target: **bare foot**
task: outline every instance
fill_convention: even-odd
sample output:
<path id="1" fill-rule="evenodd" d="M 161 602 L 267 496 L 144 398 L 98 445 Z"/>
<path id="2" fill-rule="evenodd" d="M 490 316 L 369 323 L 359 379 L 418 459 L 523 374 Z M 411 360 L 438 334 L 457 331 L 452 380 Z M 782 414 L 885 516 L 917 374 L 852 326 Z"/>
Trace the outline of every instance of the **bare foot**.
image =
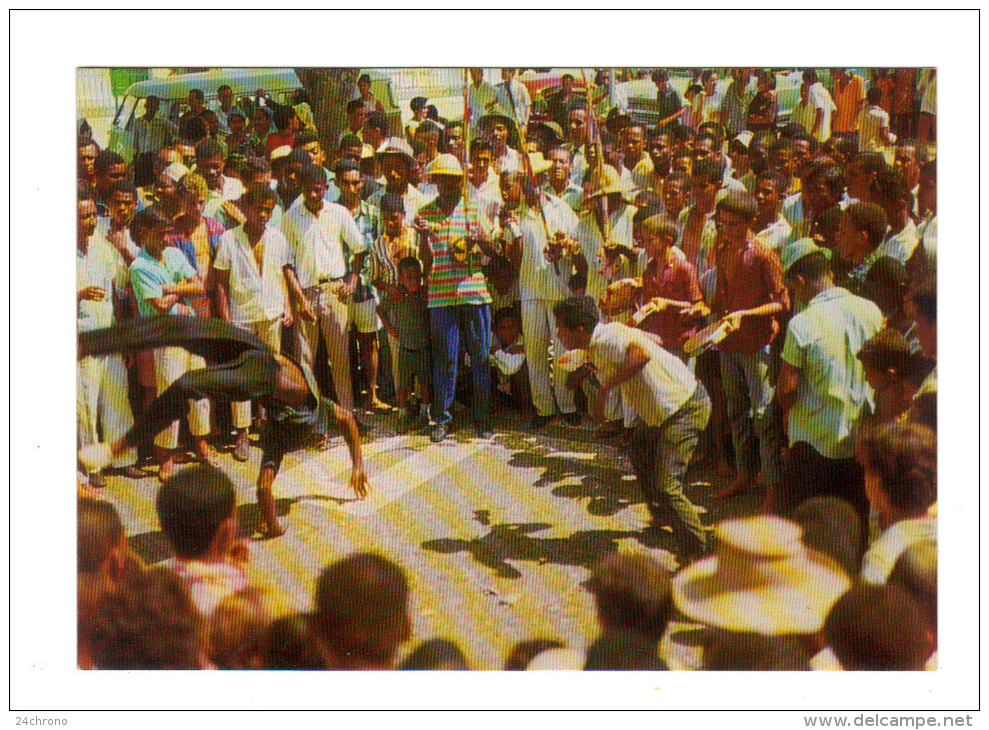
<path id="1" fill-rule="evenodd" d="M 721 487 L 713 493 L 713 497 L 717 499 L 723 499 L 745 490 L 751 487 L 753 483 L 753 476 L 747 472 L 739 472 L 734 479 Z"/>
<path id="2" fill-rule="evenodd" d="M 197 458 L 200 462 L 205 463 L 215 468 L 219 468 L 220 464 L 220 460 L 218 455 L 214 449 L 208 444 L 204 442 L 196 448 L 196 454 Z"/>
<path id="3" fill-rule="evenodd" d="M 176 468 L 175 460 L 172 458 L 168 458 L 159 466 L 158 479 L 163 482 L 169 479 L 175 474 Z"/>
<path id="4" fill-rule="evenodd" d="M 273 526 L 266 523 L 261 523 L 252 535 L 252 539 L 257 540 L 264 540 L 276 538 L 286 533 L 286 528 L 285 528 L 276 522 Z"/>
<path id="5" fill-rule="evenodd" d="M 368 399 L 368 409 L 379 411 L 391 411 L 392 407 L 379 399 L 375 394 Z"/>

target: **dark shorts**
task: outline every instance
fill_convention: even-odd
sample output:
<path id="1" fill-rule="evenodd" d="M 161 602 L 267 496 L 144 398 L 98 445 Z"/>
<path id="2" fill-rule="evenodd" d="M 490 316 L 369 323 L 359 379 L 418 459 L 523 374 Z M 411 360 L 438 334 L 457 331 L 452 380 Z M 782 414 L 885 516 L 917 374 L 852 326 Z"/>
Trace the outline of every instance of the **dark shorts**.
<path id="1" fill-rule="evenodd" d="M 410 389 L 414 387 L 414 381 L 417 375 L 423 385 L 430 385 L 432 376 L 431 355 L 429 349 L 412 350 L 401 347 L 398 354 L 398 380 L 397 387 Z"/>

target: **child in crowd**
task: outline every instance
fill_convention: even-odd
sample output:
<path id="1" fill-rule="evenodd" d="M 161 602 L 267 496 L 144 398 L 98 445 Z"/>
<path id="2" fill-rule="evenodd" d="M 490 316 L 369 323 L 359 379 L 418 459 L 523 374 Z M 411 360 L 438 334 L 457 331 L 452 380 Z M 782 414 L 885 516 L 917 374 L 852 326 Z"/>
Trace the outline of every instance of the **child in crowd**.
<path id="1" fill-rule="evenodd" d="M 494 368 L 496 390 L 508 395 L 526 419 L 531 415 L 532 402 L 528 370 L 525 361 L 525 352 L 520 319 L 513 308 L 507 307 L 495 311 L 492 320 L 493 335 L 491 349 L 491 363 Z"/>
<path id="2" fill-rule="evenodd" d="M 422 279 L 422 267 L 420 261 L 412 256 L 407 256 L 398 263 L 398 285 L 383 297 L 378 307 L 378 313 L 386 330 L 400 345 L 398 353 L 398 379 L 396 389 L 399 412 L 398 433 L 406 433 L 412 428 L 426 425 L 425 411 L 420 415 L 419 406 L 410 405 L 410 394 L 418 377 L 423 403 L 427 408 L 431 402 L 431 383 L 432 365 L 429 347 L 429 334 L 426 292 Z"/>

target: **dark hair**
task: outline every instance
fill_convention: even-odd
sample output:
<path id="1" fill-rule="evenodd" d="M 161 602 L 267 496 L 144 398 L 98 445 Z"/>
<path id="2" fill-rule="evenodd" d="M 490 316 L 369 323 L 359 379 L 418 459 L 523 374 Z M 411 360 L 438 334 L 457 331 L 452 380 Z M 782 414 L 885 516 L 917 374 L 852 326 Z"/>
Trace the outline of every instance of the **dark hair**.
<path id="1" fill-rule="evenodd" d="M 248 205 L 255 207 L 259 206 L 266 202 L 273 201 L 277 202 L 277 193 L 267 184 L 258 182 L 251 184 L 242 197 L 242 201 Z"/>
<path id="2" fill-rule="evenodd" d="M 246 157 L 242 160 L 240 169 L 243 180 L 252 180 L 258 176 L 271 172 L 271 166 L 264 158 L 250 156 L 252 157 Z"/>
<path id="3" fill-rule="evenodd" d="M 518 323 L 518 319 L 513 308 L 509 306 L 510 307 L 504 307 L 496 310 L 492 316 L 492 326 L 495 327 L 503 320 L 507 318 L 515 319 Z"/>
<path id="4" fill-rule="evenodd" d="M 182 469 L 164 482 L 157 495 L 156 506 L 163 533 L 179 558 L 192 559 L 204 556 L 222 523 L 233 514 L 236 504 L 236 494 L 232 481 L 222 470 L 207 465 L 198 465 Z"/>
<path id="5" fill-rule="evenodd" d="M 823 231 L 832 234 L 836 234 L 841 224 L 841 220 L 843 212 L 839 205 L 834 205 L 818 214 L 814 220 L 814 225 L 819 227 Z"/>
<path id="6" fill-rule="evenodd" d="M 746 191 L 735 190 L 731 190 L 716 204 L 716 210 L 736 215 L 747 221 L 755 219 L 758 214 L 758 205 L 754 197 Z"/>
<path id="7" fill-rule="evenodd" d="M 714 640 L 703 649 L 703 669 L 710 671 L 810 671 L 810 657 L 805 644 L 797 636 L 770 636 L 748 632 L 737 632 L 720 630 L 715 632 Z"/>
<path id="8" fill-rule="evenodd" d="M 919 610 L 907 594 L 898 587 L 857 583 L 835 603 L 824 624 L 824 636 L 827 643 L 846 671 L 867 670 L 922 670 L 929 652 L 923 630 L 924 622 Z"/>
<path id="9" fill-rule="evenodd" d="M 364 102 L 360 99 L 355 99 L 348 102 L 346 106 L 346 112 L 348 115 L 353 113 L 358 109 L 364 108 Z"/>
<path id="10" fill-rule="evenodd" d="M 844 171 L 839 165 L 831 163 L 826 163 L 815 165 L 811 172 L 808 176 L 808 180 L 823 179 L 832 193 L 839 195 L 844 192 L 846 185 L 846 180 Z"/>
<path id="11" fill-rule="evenodd" d="M 920 177 L 930 177 L 935 184 L 937 180 L 937 166 L 935 160 L 930 160 L 922 165 L 920 169 Z"/>
<path id="12" fill-rule="evenodd" d="M 293 143 L 293 148 L 296 149 L 308 144 L 319 141 L 318 134 L 313 130 L 308 128 L 301 131 L 297 134 Z"/>
<path id="13" fill-rule="evenodd" d="M 891 370 L 899 377 L 913 379 L 918 373 L 924 369 L 921 360 L 912 352 L 906 339 L 901 332 L 889 327 L 885 327 L 866 341 L 857 354 L 857 359 L 863 363 L 883 372 Z"/>
<path id="14" fill-rule="evenodd" d="M 503 669 L 507 671 L 524 671 L 535 657 L 544 651 L 552 649 L 564 648 L 565 644 L 561 641 L 554 639 L 533 639 L 521 641 L 513 647 L 506 659 Z"/>
<path id="15" fill-rule="evenodd" d="M 651 74 L 651 78 L 653 82 L 657 85 L 665 81 L 668 81 L 668 73 L 667 69 L 663 68 L 659 68 L 653 70 Z"/>
<path id="16" fill-rule="evenodd" d="M 803 81 L 811 84 L 819 82 L 819 79 L 816 70 L 807 68 L 803 71 L 802 76 Z"/>
<path id="17" fill-rule="evenodd" d="M 170 225 L 172 221 L 158 206 L 148 206 L 135 214 L 130 223 L 129 230 L 134 241 L 143 245 L 143 233 L 146 229 L 153 228 L 158 225 L 166 224 Z"/>
<path id="18" fill-rule="evenodd" d="M 487 138 L 483 137 L 478 137 L 470 141 L 470 157 L 480 152 L 485 151 L 492 152 L 493 150 L 491 141 Z"/>
<path id="19" fill-rule="evenodd" d="M 113 548 L 119 545 L 124 535 L 124 529 L 116 508 L 107 501 L 84 498 L 78 501 L 77 510 L 77 572 L 82 573 L 96 573 L 109 555 Z"/>
<path id="20" fill-rule="evenodd" d="M 724 131 L 720 123 L 709 121 L 698 124 L 698 133 L 695 142 L 697 138 L 710 138 L 714 140 L 716 152 L 719 149 L 724 139 Z"/>
<path id="21" fill-rule="evenodd" d="M 340 180 L 346 172 L 355 171 L 360 172 L 360 165 L 355 161 L 348 159 L 341 159 L 337 164 L 334 172 L 337 180 Z"/>
<path id="22" fill-rule="evenodd" d="M 871 105 L 879 105 L 881 102 L 883 94 L 882 89 L 878 86 L 871 86 L 866 93 L 866 100 Z"/>
<path id="23" fill-rule="evenodd" d="M 915 139 L 901 139 L 896 144 L 896 148 L 907 147 L 913 147 L 915 152 L 915 159 L 918 165 L 922 165 L 929 161 L 929 150 L 927 145 Z"/>
<path id="24" fill-rule="evenodd" d="M 353 147 L 361 148 L 363 147 L 363 143 L 358 135 L 346 134 L 341 140 L 339 146 L 341 149 L 346 148 L 355 148 Z"/>
<path id="25" fill-rule="evenodd" d="M 321 574 L 316 585 L 314 624 L 338 661 L 345 663 L 350 660 L 384 663 L 390 662 L 398 646 L 408 638 L 408 583 L 401 568 L 383 557 L 371 553 L 355 554 L 331 564 Z"/>
<path id="26" fill-rule="evenodd" d="M 862 164 L 863 171 L 871 173 L 876 173 L 888 167 L 881 153 L 875 152 L 860 152 L 850 159 L 848 164 Z"/>
<path id="27" fill-rule="evenodd" d="M 387 135 L 388 127 L 388 122 L 385 113 L 381 111 L 372 111 L 366 116 L 365 125 L 380 130 L 383 134 Z"/>
<path id="28" fill-rule="evenodd" d="M 878 172 L 872 183 L 870 191 L 874 199 L 888 203 L 900 201 L 906 202 L 908 207 L 912 207 L 913 196 L 905 177 L 900 171 L 892 167 L 886 167 Z"/>
<path id="29" fill-rule="evenodd" d="M 655 642 L 636 632 L 625 630 L 610 630 L 604 632 L 588 649 L 584 671 L 594 671 L 667 670 L 666 665 L 659 659 Z"/>
<path id="30" fill-rule="evenodd" d="M 118 180 L 111 184 L 108 190 L 107 199 L 111 198 L 113 194 L 118 192 L 126 194 L 133 195 L 136 199 L 138 194 L 137 189 L 133 182 L 125 178 L 124 179 Z"/>
<path id="31" fill-rule="evenodd" d="M 776 76 L 770 69 L 764 69 L 759 71 L 757 77 L 757 81 L 763 83 L 768 83 L 770 86 L 770 90 L 776 89 Z"/>
<path id="32" fill-rule="evenodd" d="M 884 240 L 888 226 L 886 214 L 879 205 L 858 201 L 847 206 L 844 212 L 849 217 L 855 229 L 868 232 L 869 243 L 873 246 L 877 246 Z"/>
<path id="33" fill-rule="evenodd" d="M 422 269 L 422 265 L 419 259 L 414 256 L 406 256 L 399 261 L 397 268 L 399 273 L 407 269 L 415 269 L 417 273 L 421 273 Z"/>
<path id="34" fill-rule="evenodd" d="M 357 81 L 357 85 L 365 82 L 369 84 L 371 83 L 371 79 L 369 74 L 365 73 L 360 75 Z"/>
<path id="35" fill-rule="evenodd" d="M 401 666 L 400 670 L 444 670 L 465 671 L 470 669 L 464 655 L 455 642 L 442 638 L 434 638 L 423 642 L 408 656 Z"/>
<path id="36" fill-rule="evenodd" d="M 583 328 L 587 333 L 591 333 L 600 320 L 596 305 L 591 297 L 583 296 L 573 296 L 556 303 L 553 308 L 553 314 L 569 329 Z"/>
<path id="37" fill-rule="evenodd" d="M 297 115 L 291 106 L 280 106 L 275 109 L 272 120 L 277 130 L 282 131 L 288 128 L 293 118 Z"/>
<path id="38" fill-rule="evenodd" d="M 937 318 L 937 299 L 936 276 L 932 274 L 926 277 L 915 285 L 911 291 L 911 296 L 913 301 L 914 307 L 918 314 L 930 323 L 935 323 Z"/>
<path id="39" fill-rule="evenodd" d="M 669 173 L 671 174 L 666 177 L 665 183 L 676 181 L 680 181 L 682 184 L 682 188 L 683 192 L 688 193 L 692 191 L 693 183 L 691 175 L 688 174 L 682 171 L 677 171 Z"/>
<path id="40" fill-rule="evenodd" d="M 803 528 L 802 540 L 805 545 L 828 556 L 841 566 L 850 577 L 858 575 L 864 546 L 862 527 L 860 519 L 855 509 L 848 501 L 832 496 L 816 496 L 801 502 L 791 514 L 790 519 Z"/>
<path id="41" fill-rule="evenodd" d="M 382 213 L 387 212 L 405 212 L 405 207 L 404 200 L 401 195 L 385 192 L 379 202 L 379 208 Z"/>
<path id="42" fill-rule="evenodd" d="M 195 606 L 186 583 L 173 572 L 163 568 L 155 568 L 136 575 L 132 580 L 105 593 L 97 602 L 92 625 L 91 638 L 92 658 L 99 669 L 199 669 L 199 654 L 205 646 L 205 629 L 203 617 Z"/>
<path id="43" fill-rule="evenodd" d="M 722 183 L 724 172 L 724 163 L 720 160 L 709 158 L 705 158 L 696 162 L 692 168 L 692 177 L 704 176 L 709 178 L 713 182 Z"/>
<path id="44" fill-rule="evenodd" d="M 99 146 L 90 134 L 79 134 L 77 137 L 77 149 L 81 149 L 86 147 L 93 146 L 97 147 L 97 154 L 99 154 L 100 150 Z"/>
<path id="45" fill-rule="evenodd" d="M 831 271 L 830 262 L 827 255 L 824 251 L 815 251 L 811 253 L 803 256 L 791 265 L 786 274 L 786 279 L 792 279 L 799 275 L 809 282 L 816 282 Z"/>
<path id="46" fill-rule="evenodd" d="M 315 630 L 310 615 L 303 613 L 277 618 L 268 628 L 262 641 L 261 657 L 265 668 L 277 670 L 325 670 L 327 666 L 322 643 Z"/>
<path id="47" fill-rule="evenodd" d="M 223 158 L 223 148 L 217 140 L 211 139 L 206 139 L 198 144 L 196 148 L 196 155 L 197 159 L 207 159 L 219 156 Z"/>
<path id="48" fill-rule="evenodd" d="M 428 99 L 425 97 L 418 96 L 410 100 L 410 108 L 413 112 L 420 110 L 427 105 Z"/>
<path id="49" fill-rule="evenodd" d="M 300 184 L 305 185 L 305 184 L 320 183 L 327 184 L 327 178 L 326 171 L 321 167 L 309 161 L 308 164 L 304 164 L 300 172 Z M 308 159 L 308 154 L 301 150 L 302 153 L 307 155 Z"/>
<path id="50" fill-rule="evenodd" d="M 783 195 L 788 188 L 789 182 L 786 176 L 776 168 L 769 168 L 756 175 L 756 181 L 766 180 L 770 180 L 773 184 L 775 190 L 779 195 Z"/>
<path id="51" fill-rule="evenodd" d="M 108 150 L 99 151 L 94 162 L 94 172 L 98 175 L 107 172 L 111 166 L 126 164 L 123 158 L 115 152 Z"/>
<path id="52" fill-rule="evenodd" d="M 937 608 L 938 604 L 937 585 L 937 543 L 931 539 L 922 542 L 915 543 L 902 552 L 897 560 L 887 581 L 887 585 L 898 587 L 903 590 L 914 599 L 915 604 L 921 612 L 930 631 L 937 634 Z"/>
<path id="53" fill-rule="evenodd" d="M 891 504 L 898 509 L 909 513 L 922 512 L 937 500 L 937 439 L 933 431 L 923 425 L 907 422 L 893 422 L 869 429 L 860 436 L 858 445 L 866 469 L 877 472 L 881 479 L 881 488 Z"/>
<path id="54" fill-rule="evenodd" d="M 600 622 L 607 629 L 623 629 L 635 632 L 658 644 L 665 631 L 673 610 L 669 573 L 652 557 L 640 554 L 624 554 L 615 552 L 609 554 L 596 565 L 586 586 L 594 596 Z"/>
<path id="55" fill-rule="evenodd" d="M 205 121 L 200 115 L 184 115 L 179 122 L 179 136 L 182 141 L 191 144 L 198 140 L 202 140 L 208 137 L 209 131 Z"/>

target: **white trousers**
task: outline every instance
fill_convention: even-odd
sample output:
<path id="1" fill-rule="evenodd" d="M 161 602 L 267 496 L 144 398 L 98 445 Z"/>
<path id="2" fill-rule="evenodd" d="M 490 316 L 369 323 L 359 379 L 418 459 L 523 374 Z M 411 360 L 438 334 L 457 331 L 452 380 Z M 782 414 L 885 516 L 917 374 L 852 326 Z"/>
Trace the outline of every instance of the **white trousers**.
<path id="1" fill-rule="evenodd" d="M 526 361 L 528 366 L 532 397 L 538 416 L 552 416 L 557 406 L 562 413 L 573 413 L 576 409 L 573 393 L 566 388 L 567 372 L 557 364 L 566 350 L 558 336 L 555 319 L 552 309 L 555 302 L 547 300 L 520 300 Z M 551 374 L 550 354 L 553 362 Z"/>
<path id="2" fill-rule="evenodd" d="M 98 424 L 102 425 L 104 440 L 113 441 L 123 436 L 135 424 L 128 397 L 128 386 L 127 373 L 121 354 L 113 353 L 108 355 L 83 357 L 78 364 L 78 382 L 77 413 L 78 437 L 80 445 L 95 444 L 98 440 Z M 137 448 L 129 447 L 114 458 L 111 465 L 116 468 L 134 465 L 137 461 Z"/>
<path id="3" fill-rule="evenodd" d="M 337 403 L 348 410 L 353 410 L 353 391 L 349 357 L 349 331 L 353 321 L 353 309 L 348 302 L 341 302 L 334 292 L 339 284 L 329 284 L 304 290 L 306 295 L 317 316 L 317 322 L 307 322 L 300 317 L 296 317 L 295 336 L 296 356 L 300 362 L 312 370 L 321 332 L 325 342 L 332 374 Z"/>
<path id="4" fill-rule="evenodd" d="M 280 352 L 281 334 L 281 321 L 279 317 L 274 319 L 237 325 L 255 335 L 276 352 Z M 251 425 L 251 401 L 244 401 L 231 403 L 232 413 L 232 426 L 237 429 L 244 429 Z"/>
<path id="5" fill-rule="evenodd" d="M 158 396 L 162 394 L 171 384 L 187 371 L 204 368 L 206 364 L 203 357 L 195 355 L 180 347 L 158 347 L 154 351 L 155 372 Z M 207 436 L 210 432 L 210 404 L 208 399 L 189 400 L 190 408 L 188 417 L 190 431 L 193 436 Z M 156 437 L 155 444 L 161 448 L 174 449 L 178 447 L 179 424 L 176 420 Z"/>

